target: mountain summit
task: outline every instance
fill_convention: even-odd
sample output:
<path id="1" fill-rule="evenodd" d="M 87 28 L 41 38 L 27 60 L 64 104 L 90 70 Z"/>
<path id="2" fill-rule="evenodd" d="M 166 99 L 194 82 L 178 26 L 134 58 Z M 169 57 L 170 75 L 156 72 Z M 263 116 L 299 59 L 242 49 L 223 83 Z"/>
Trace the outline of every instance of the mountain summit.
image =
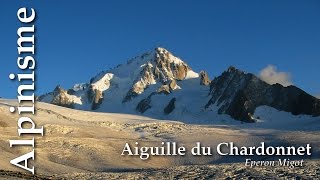
<path id="1" fill-rule="evenodd" d="M 66 90 L 59 86 L 56 87 L 54 91 L 41 96 L 37 100 L 71 108 L 90 111 L 128 113 L 134 114 L 139 113 L 147 116 L 164 119 L 171 119 L 191 122 L 198 121 L 210 121 L 210 119 L 220 118 L 223 114 L 228 115 L 234 119 L 247 122 L 253 122 L 257 119 L 254 115 L 255 110 L 260 106 L 268 106 L 276 109 L 282 111 L 290 112 L 294 115 L 304 114 L 316 116 L 320 116 L 320 100 L 306 93 L 300 89 L 294 86 L 283 87 L 279 84 L 270 85 L 263 81 L 253 74 L 244 72 L 233 67 L 230 67 L 218 77 L 211 81 L 207 72 L 203 71 L 199 73 L 194 72 L 189 65 L 165 49 L 158 47 L 153 50 L 136 57 L 130 60 L 126 63 L 109 70 L 101 72 L 90 80 L 88 83 L 76 84 L 73 88 Z"/>

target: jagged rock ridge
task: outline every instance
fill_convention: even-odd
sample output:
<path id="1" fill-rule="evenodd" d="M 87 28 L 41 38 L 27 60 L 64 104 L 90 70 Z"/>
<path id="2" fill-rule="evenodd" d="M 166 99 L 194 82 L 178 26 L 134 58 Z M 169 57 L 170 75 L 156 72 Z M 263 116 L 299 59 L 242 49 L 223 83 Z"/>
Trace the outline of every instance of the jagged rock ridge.
<path id="1" fill-rule="evenodd" d="M 229 115 L 234 119 L 249 122 L 254 122 L 254 112 L 257 107 L 264 105 L 272 107 L 282 111 L 290 112 L 295 115 L 304 114 L 318 116 L 320 115 L 320 105 L 319 100 L 309 95 L 300 89 L 294 86 L 284 87 L 278 84 L 270 85 L 260 79 L 253 74 L 247 73 L 232 67 L 211 81 L 206 71 L 201 71 L 199 74 L 193 71 L 191 67 L 183 61 L 175 56 L 164 48 L 157 48 L 153 50 L 136 57 L 128 61 L 127 64 L 122 64 L 112 69 L 101 72 L 96 76 L 90 79 L 89 83 L 76 84 L 72 89 L 66 90 L 59 86 L 52 92 L 39 97 L 38 100 L 66 107 L 84 110 L 106 112 L 131 113 L 142 113 L 148 116 L 158 118 L 178 120 L 204 118 L 214 116 L 217 114 L 225 114 Z"/>
<path id="2" fill-rule="evenodd" d="M 270 85 L 260 79 L 251 73 L 246 73 L 231 66 L 227 71 L 223 72 L 222 75 L 213 80 L 210 85 L 210 94 L 211 98 L 206 107 L 207 109 L 215 103 L 219 108 L 218 112 L 227 114 L 236 119 L 244 120 L 250 122 L 255 118 L 252 116 L 256 108 L 263 105 L 269 106 L 282 111 L 290 112 L 294 115 L 304 114 L 318 116 L 320 115 L 320 100 L 308 94 L 302 90 L 294 86 L 283 87 L 282 85 L 278 84 Z"/>

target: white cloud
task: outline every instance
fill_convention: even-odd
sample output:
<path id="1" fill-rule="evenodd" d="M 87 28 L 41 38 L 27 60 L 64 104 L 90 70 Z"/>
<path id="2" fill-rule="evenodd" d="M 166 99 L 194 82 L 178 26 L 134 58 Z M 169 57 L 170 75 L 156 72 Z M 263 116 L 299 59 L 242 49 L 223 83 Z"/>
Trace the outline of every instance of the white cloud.
<path id="1" fill-rule="evenodd" d="M 314 96 L 319 99 L 320 99 L 320 94 Z"/>
<path id="2" fill-rule="evenodd" d="M 276 66 L 272 65 L 268 65 L 268 66 L 261 70 L 259 74 L 259 78 L 268 83 L 269 84 L 274 84 L 278 83 L 284 86 L 288 86 L 293 84 L 291 80 L 291 76 L 290 73 L 286 72 L 280 72 L 278 71 Z"/>

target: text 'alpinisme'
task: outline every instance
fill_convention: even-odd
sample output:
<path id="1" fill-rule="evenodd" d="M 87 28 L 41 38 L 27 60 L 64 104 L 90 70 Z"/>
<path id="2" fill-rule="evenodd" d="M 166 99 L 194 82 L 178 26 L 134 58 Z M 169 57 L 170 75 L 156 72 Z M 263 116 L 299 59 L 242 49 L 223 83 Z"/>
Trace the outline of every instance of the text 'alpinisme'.
<path id="1" fill-rule="evenodd" d="M 36 65 L 35 54 L 35 31 L 36 11 L 32 8 L 28 8 L 22 7 L 17 12 L 17 17 L 19 21 L 22 25 L 18 28 L 17 33 L 18 37 L 17 42 L 18 57 L 16 63 L 19 69 L 24 72 L 20 73 L 12 73 L 8 76 L 11 80 L 18 79 L 19 85 L 17 89 L 18 97 L 17 95 L 18 103 L 17 107 L 10 107 L 9 109 L 11 113 L 14 113 L 17 109 L 19 114 L 19 118 L 17 122 L 18 131 L 18 135 L 33 136 L 28 139 L 9 140 L 10 146 L 11 148 L 15 148 L 17 146 L 29 146 L 33 149 L 23 155 L 18 155 L 18 157 L 10 161 L 10 163 L 16 166 L 32 173 L 33 175 L 35 172 L 35 167 L 30 165 L 30 159 L 35 160 L 35 140 L 34 135 L 44 135 L 44 130 L 43 126 L 38 128 L 36 127 L 36 123 L 28 115 L 35 115 L 35 69 Z"/>

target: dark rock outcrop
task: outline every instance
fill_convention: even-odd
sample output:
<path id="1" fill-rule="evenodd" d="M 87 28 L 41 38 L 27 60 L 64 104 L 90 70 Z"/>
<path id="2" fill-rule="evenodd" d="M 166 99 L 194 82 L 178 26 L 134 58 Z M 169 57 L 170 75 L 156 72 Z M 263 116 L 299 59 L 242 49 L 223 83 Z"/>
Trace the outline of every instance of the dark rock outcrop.
<path id="1" fill-rule="evenodd" d="M 141 113 L 143 113 L 149 109 L 151 108 L 150 102 L 151 104 L 151 98 L 148 97 L 148 98 L 141 100 L 138 104 L 136 108 L 137 111 Z"/>
<path id="2" fill-rule="evenodd" d="M 91 85 L 90 85 L 87 91 L 87 94 L 88 102 L 92 103 L 91 104 L 91 110 L 95 110 L 98 109 L 103 101 L 103 92 L 97 89 L 93 89 L 95 88 Z"/>
<path id="3" fill-rule="evenodd" d="M 87 91 L 87 94 L 88 102 L 92 102 L 94 98 L 95 94 L 95 91 L 92 85 L 90 85 Z"/>
<path id="4" fill-rule="evenodd" d="M 172 98 L 168 104 L 164 109 L 164 113 L 166 114 L 170 114 L 175 108 L 175 106 L 176 98 Z"/>
<path id="5" fill-rule="evenodd" d="M 199 73 L 200 79 L 200 85 L 202 85 L 206 86 L 210 85 L 210 81 L 211 82 L 209 78 L 208 73 L 206 71 L 202 71 Z"/>
<path id="6" fill-rule="evenodd" d="M 264 105 L 272 107 L 281 111 L 291 112 L 294 115 L 304 114 L 318 116 L 320 115 L 320 100 L 319 100 L 294 86 L 283 87 L 282 85 L 278 84 L 270 85 L 260 79 L 251 73 L 246 73 L 230 66 L 229 69 L 213 80 L 210 85 L 210 94 L 211 98 L 205 107 L 208 108 L 214 104 L 220 107 L 217 113 L 223 114 L 227 114 L 235 119 L 248 122 L 254 122 L 252 115 L 257 107 Z"/>
<path id="7" fill-rule="evenodd" d="M 138 92 L 137 94 L 133 88 L 131 88 L 127 93 L 122 102 L 123 103 L 130 101 L 131 99 L 137 96 L 138 96 Z"/>
<path id="8" fill-rule="evenodd" d="M 72 89 L 68 89 L 67 93 L 71 95 L 74 95 L 75 93 L 76 92 Z"/>

